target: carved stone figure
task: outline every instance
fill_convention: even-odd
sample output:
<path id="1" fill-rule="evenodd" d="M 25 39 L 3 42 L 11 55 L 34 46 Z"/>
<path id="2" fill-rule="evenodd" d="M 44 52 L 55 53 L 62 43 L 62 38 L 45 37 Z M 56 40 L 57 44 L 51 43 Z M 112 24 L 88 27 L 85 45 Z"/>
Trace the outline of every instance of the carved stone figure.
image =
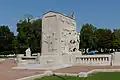
<path id="1" fill-rule="evenodd" d="M 26 53 L 26 56 L 29 57 L 31 56 L 31 51 L 29 47 L 27 50 L 26 48 L 26 52 L 25 50 Z"/>

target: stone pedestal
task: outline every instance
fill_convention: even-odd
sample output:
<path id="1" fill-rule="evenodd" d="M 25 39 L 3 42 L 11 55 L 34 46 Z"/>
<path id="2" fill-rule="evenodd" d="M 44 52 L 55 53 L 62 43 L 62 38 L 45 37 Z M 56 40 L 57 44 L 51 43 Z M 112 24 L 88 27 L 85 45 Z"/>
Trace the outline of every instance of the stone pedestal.
<path id="1" fill-rule="evenodd" d="M 114 52 L 116 53 L 110 55 L 112 55 L 112 65 L 115 66 L 120 66 L 120 52 Z"/>

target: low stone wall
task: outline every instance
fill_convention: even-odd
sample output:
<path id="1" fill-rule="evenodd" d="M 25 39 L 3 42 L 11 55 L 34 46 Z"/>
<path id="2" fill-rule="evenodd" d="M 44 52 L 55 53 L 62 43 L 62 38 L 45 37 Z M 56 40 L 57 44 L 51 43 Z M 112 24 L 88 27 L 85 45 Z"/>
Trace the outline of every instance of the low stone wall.
<path id="1" fill-rule="evenodd" d="M 107 66 L 111 65 L 111 55 L 82 55 L 80 56 L 76 56 L 76 63 L 77 65 L 81 65 L 94 66 Z"/>
<path id="2" fill-rule="evenodd" d="M 47 76 L 57 75 L 62 76 L 76 76 L 77 78 L 78 74 L 68 73 L 54 73 L 51 71 L 46 71 L 42 74 L 40 74 L 27 77 L 18 79 L 15 80 L 32 80 L 36 78 L 41 78 L 45 76 Z"/>
<path id="3" fill-rule="evenodd" d="M 120 66 L 120 52 L 114 52 L 116 53 L 112 54 L 113 64 L 113 66 Z"/>
<path id="4" fill-rule="evenodd" d="M 46 71 L 42 74 L 40 74 L 36 75 L 23 78 L 17 79 L 15 80 L 32 80 L 36 78 L 41 78 L 45 76 L 50 76 L 54 75 L 63 76 L 69 76 L 82 77 L 87 77 L 91 74 L 101 72 L 120 72 L 120 69 L 96 69 L 86 72 L 81 72 L 77 74 L 78 73 L 54 73 L 51 71 Z"/>
<path id="5" fill-rule="evenodd" d="M 101 72 L 120 72 L 120 69 L 95 69 L 87 72 L 88 74 Z"/>
<path id="6" fill-rule="evenodd" d="M 23 66 L 29 64 L 33 64 L 37 63 L 37 56 L 24 56 L 24 54 L 17 54 L 17 66 Z"/>
<path id="7" fill-rule="evenodd" d="M 96 69 L 86 72 L 81 72 L 79 73 L 79 77 L 88 77 L 90 73 L 91 74 L 101 72 L 120 72 L 120 69 Z"/>

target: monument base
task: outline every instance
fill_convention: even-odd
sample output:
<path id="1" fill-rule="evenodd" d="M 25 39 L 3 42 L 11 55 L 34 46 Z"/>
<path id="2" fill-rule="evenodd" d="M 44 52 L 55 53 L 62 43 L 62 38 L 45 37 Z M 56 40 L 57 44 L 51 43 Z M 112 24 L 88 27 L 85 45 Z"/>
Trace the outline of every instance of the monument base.
<path id="1" fill-rule="evenodd" d="M 47 65 L 35 64 L 29 64 L 27 65 L 15 67 L 11 68 L 14 69 L 24 69 L 37 70 L 56 70 L 62 68 L 71 67 L 73 65 L 67 64 L 57 64 L 49 66 L 48 65 L 46 66 Z"/>
<path id="2" fill-rule="evenodd" d="M 40 56 L 38 62 L 39 60 L 40 65 L 42 65 L 49 66 L 50 64 L 50 66 L 53 65 L 60 63 L 61 57 L 60 59 L 60 55 L 42 55 L 44 56 Z"/>
<path id="3" fill-rule="evenodd" d="M 76 55 L 74 54 L 60 54 L 58 55 L 46 55 L 40 56 L 39 60 L 37 60 L 41 62 L 38 62 L 42 65 L 49 65 L 52 66 L 50 65 L 61 64 L 68 64 L 72 65 L 76 64 Z"/>
<path id="4" fill-rule="evenodd" d="M 43 55 L 45 56 L 40 56 L 38 59 L 39 63 L 38 61 L 35 65 L 35 63 L 31 64 L 25 64 L 15 67 L 11 68 L 14 69 L 34 69 L 47 70 L 54 70 L 58 69 L 72 66 L 72 65 L 69 60 L 70 60 L 71 56 L 69 55 Z"/>
<path id="5" fill-rule="evenodd" d="M 67 67 L 73 66 L 73 65 L 75 62 L 74 63 L 75 59 L 74 61 L 75 57 L 75 56 L 69 54 L 65 54 L 63 55 L 45 55 L 41 56 L 38 58 L 38 62 L 37 63 L 29 64 L 25 64 L 12 68 L 15 69 L 35 69 L 50 70 L 54 70 Z"/>

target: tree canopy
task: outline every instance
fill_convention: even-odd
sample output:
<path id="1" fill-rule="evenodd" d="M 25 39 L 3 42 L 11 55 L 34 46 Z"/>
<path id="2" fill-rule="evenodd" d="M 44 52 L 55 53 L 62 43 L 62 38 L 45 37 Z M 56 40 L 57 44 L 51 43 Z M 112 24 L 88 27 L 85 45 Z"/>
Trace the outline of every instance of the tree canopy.
<path id="1" fill-rule="evenodd" d="M 18 46 L 19 52 L 22 51 L 23 52 L 26 48 L 30 47 L 33 53 L 34 52 L 41 52 L 41 35 L 42 21 L 41 19 L 34 20 L 30 19 L 26 20 L 27 19 L 23 20 L 18 23 L 17 24 L 17 30 L 18 34 L 17 37 L 19 48 Z"/>
<path id="2" fill-rule="evenodd" d="M 12 43 L 14 36 L 13 32 L 11 32 L 8 26 L 0 26 L 0 53 L 5 55 L 6 54 L 10 53 L 11 55 L 13 53 L 13 49 L 12 45 L 14 45 Z"/>
<path id="3" fill-rule="evenodd" d="M 114 29 L 113 31 L 109 29 L 99 28 L 97 28 L 91 24 L 84 24 L 81 29 L 80 32 L 80 49 L 85 49 L 85 53 L 88 51 L 86 51 L 87 49 L 92 50 L 96 50 L 100 52 L 102 51 L 103 52 L 109 52 L 114 50 L 112 49 L 119 50 L 120 48 L 120 29 Z"/>

